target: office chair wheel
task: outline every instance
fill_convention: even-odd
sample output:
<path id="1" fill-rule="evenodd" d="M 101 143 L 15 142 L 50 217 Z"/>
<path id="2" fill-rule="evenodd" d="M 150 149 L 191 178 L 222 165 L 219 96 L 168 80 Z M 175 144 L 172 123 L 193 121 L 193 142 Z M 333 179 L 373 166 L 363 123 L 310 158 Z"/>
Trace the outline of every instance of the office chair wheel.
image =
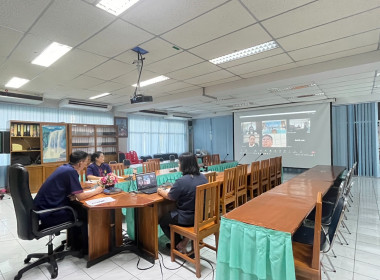
<path id="1" fill-rule="evenodd" d="M 28 257 L 24 259 L 24 264 L 26 264 L 30 262 L 31 258 L 29 257 Z"/>
<path id="2" fill-rule="evenodd" d="M 51 279 L 53 279 L 57 278 L 58 274 L 58 268 L 54 268 L 53 272 L 51 274 Z"/>

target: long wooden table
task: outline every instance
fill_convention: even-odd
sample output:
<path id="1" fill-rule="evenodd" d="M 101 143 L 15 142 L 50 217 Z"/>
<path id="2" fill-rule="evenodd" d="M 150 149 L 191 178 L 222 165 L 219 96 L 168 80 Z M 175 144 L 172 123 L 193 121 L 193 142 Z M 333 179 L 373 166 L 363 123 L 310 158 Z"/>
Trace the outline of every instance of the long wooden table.
<path id="1" fill-rule="evenodd" d="M 234 238 L 233 234 L 237 231 L 239 227 L 246 228 L 252 225 L 250 238 L 255 235 L 253 231 L 264 229 L 264 243 L 276 242 L 271 235 L 277 236 L 276 232 L 281 232 L 286 233 L 283 243 L 279 242 L 276 246 L 283 246 L 288 249 L 287 256 L 292 256 L 291 249 L 291 236 L 315 206 L 318 192 L 325 194 L 337 178 L 341 175 L 345 168 L 337 166 L 323 166 L 319 165 L 303 173 L 265 193 L 224 215 L 222 219 L 219 244 L 223 244 L 218 248 L 224 252 L 218 251 L 217 270 L 216 279 L 229 279 L 236 271 L 236 264 L 233 259 L 237 257 L 241 252 L 233 251 L 245 247 L 249 248 L 252 250 L 263 250 L 262 246 L 254 247 L 259 243 L 257 237 L 252 240 L 252 244 L 246 244 L 243 242 L 250 242 L 248 238 L 241 238 L 237 241 L 230 241 Z M 261 276 L 273 279 L 294 279 L 294 272 L 287 270 L 288 276 L 282 275 L 277 278 L 272 275 L 268 276 L 272 269 L 279 271 L 285 267 L 293 266 L 289 263 L 289 258 L 282 264 L 281 269 L 273 268 L 282 261 L 272 262 L 273 257 L 267 252 L 261 252 L 254 256 L 257 258 L 265 258 L 261 260 L 256 259 L 251 261 L 262 264 L 265 270 Z M 260 266 L 247 273 L 254 278 L 259 277 L 254 270 L 257 269 L 261 274 Z M 229 220 L 237 221 L 226 226 Z M 231 228 L 231 232 L 222 232 L 230 230 Z"/>

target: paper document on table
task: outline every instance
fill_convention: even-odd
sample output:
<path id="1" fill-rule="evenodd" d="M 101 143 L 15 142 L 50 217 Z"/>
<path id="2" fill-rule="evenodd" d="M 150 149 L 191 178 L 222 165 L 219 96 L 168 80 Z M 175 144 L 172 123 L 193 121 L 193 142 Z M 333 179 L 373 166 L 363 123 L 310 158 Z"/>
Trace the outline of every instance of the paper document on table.
<path id="1" fill-rule="evenodd" d="M 93 206 L 101 204 L 115 201 L 116 200 L 111 197 L 106 197 L 102 198 L 94 199 L 86 201 L 87 204 L 91 206 Z"/>

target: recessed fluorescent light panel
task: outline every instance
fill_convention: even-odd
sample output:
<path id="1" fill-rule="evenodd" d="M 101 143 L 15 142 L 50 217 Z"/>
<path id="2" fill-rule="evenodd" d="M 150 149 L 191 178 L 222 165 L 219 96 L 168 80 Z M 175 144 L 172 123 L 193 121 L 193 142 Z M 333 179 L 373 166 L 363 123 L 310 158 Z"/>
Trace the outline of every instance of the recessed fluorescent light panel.
<path id="1" fill-rule="evenodd" d="M 170 78 L 162 75 L 142 82 L 140 82 L 140 87 L 148 86 L 149 85 L 160 82 L 164 81 L 169 79 Z M 138 86 L 136 85 L 138 84 L 135 84 L 131 86 L 135 87 Z"/>
<path id="2" fill-rule="evenodd" d="M 139 1 L 140 0 L 101 0 L 96 6 L 101 9 L 105 10 L 105 11 L 114 15 L 117 16 L 119 15 L 125 11 Z"/>
<path id="3" fill-rule="evenodd" d="M 18 88 L 22 86 L 31 80 L 15 77 L 12 78 L 12 79 L 8 81 L 8 82 L 5 86 L 5 87 L 14 88 Z"/>
<path id="4" fill-rule="evenodd" d="M 210 60 L 211 63 L 216 64 L 226 63 L 227 62 L 243 58 L 249 56 L 274 49 L 278 47 L 278 45 L 275 41 L 271 41 L 259 45 L 253 46 L 253 47 L 242 50 L 223 56 Z"/>
<path id="5" fill-rule="evenodd" d="M 54 42 L 48 46 L 41 54 L 32 61 L 32 64 L 40 65 L 41 66 L 48 67 L 69 51 L 73 48 L 72 47 L 55 42 Z"/>
<path id="6" fill-rule="evenodd" d="M 89 99 L 94 100 L 92 99 L 97 99 L 102 97 L 110 95 L 112 93 L 104 93 L 94 96 L 90 97 Z"/>

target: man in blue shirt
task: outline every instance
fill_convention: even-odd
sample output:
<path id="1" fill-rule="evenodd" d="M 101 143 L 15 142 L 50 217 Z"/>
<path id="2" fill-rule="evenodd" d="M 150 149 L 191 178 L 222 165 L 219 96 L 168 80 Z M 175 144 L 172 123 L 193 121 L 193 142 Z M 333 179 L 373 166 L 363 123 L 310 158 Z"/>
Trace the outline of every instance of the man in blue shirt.
<path id="1" fill-rule="evenodd" d="M 59 167 L 51 174 L 43 184 L 37 194 L 34 200 L 34 204 L 37 210 L 42 210 L 66 206 L 70 205 L 70 200 L 75 199 L 82 200 L 93 196 L 102 192 L 103 188 L 99 186 L 92 191 L 84 193 L 79 181 L 79 174 L 82 169 L 86 167 L 88 159 L 88 153 L 81 151 L 76 151 L 70 155 L 70 162 Z M 50 213 L 40 215 L 41 228 L 49 227 L 74 219 L 70 210 L 61 210 Z"/>

